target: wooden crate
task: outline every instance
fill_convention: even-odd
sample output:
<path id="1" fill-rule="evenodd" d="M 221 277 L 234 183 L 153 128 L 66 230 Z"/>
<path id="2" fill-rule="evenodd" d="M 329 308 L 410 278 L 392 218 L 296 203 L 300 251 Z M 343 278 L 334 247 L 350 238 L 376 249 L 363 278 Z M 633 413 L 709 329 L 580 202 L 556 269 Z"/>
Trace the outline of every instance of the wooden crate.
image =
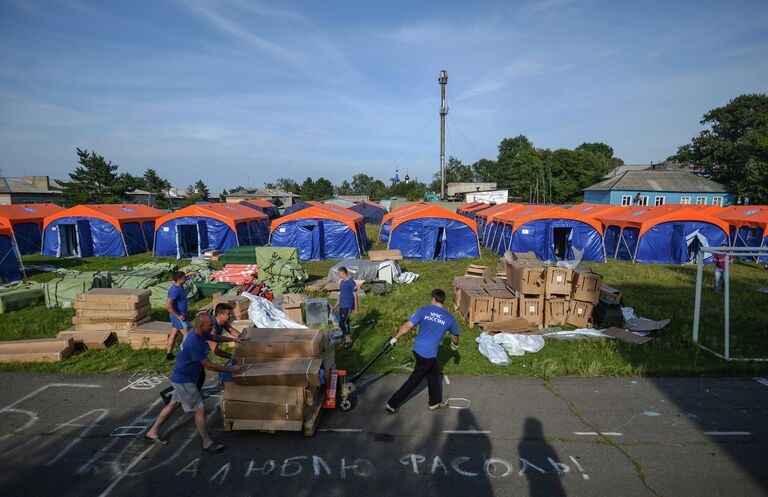
<path id="1" fill-rule="evenodd" d="M 387 249 L 385 250 L 370 250 L 368 253 L 370 261 L 400 260 L 404 259 L 399 249 Z"/>
<path id="2" fill-rule="evenodd" d="M 489 296 L 483 289 L 471 289 L 461 288 L 461 294 L 459 312 L 466 320 L 471 328 L 478 323 L 491 321 L 493 317 L 493 297 Z"/>
<path id="3" fill-rule="evenodd" d="M 489 267 L 481 265 L 469 264 L 465 272 L 465 277 L 484 278 L 491 278 L 491 272 Z"/>

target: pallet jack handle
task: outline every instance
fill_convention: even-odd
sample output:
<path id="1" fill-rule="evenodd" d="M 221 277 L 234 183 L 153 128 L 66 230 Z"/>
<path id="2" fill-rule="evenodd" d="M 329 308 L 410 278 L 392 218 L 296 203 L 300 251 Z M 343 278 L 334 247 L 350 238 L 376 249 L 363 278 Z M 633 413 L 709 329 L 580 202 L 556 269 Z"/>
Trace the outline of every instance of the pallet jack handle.
<path id="1" fill-rule="evenodd" d="M 354 383 L 379 359 L 394 348 L 394 345 L 390 343 L 392 337 L 388 337 L 384 345 L 378 353 L 359 371 L 348 381 Z"/>

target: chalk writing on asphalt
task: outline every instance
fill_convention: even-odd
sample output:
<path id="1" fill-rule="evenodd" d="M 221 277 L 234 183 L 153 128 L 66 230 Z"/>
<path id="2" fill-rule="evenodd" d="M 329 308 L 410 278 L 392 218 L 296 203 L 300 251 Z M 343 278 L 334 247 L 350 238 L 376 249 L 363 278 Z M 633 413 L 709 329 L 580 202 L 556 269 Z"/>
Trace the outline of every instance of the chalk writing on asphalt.
<path id="1" fill-rule="evenodd" d="M 370 478 L 376 471 L 376 464 L 368 459 L 343 457 L 331 460 L 317 455 L 301 455 L 280 459 L 269 459 L 232 462 L 228 461 L 216 466 L 216 470 L 206 479 L 213 484 L 221 484 L 234 478 L 248 479 L 256 477 L 293 478 L 302 476 L 313 477 L 337 477 L 341 479 Z M 571 473 L 571 466 L 548 457 L 543 461 L 533 462 L 524 458 L 518 458 L 515 462 L 499 458 L 474 458 L 467 456 L 461 456 L 444 459 L 437 455 L 407 454 L 399 458 L 400 469 L 406 474 L 422 476 L 458 476 L 466 478 L 490 478 L 525 477 L 526 473 L 547 474 L 557 477 L 565 477 Z M 197 478 L 201 467 L 201 458 L 195 458 L 179 469 L 175 475 L 180 478 Z M 571 456 L 574 465 L 585 480 L 589 479 L 582 465 Z M 392 471 L 392 465 L 386 464 L 387 472 Z"/>

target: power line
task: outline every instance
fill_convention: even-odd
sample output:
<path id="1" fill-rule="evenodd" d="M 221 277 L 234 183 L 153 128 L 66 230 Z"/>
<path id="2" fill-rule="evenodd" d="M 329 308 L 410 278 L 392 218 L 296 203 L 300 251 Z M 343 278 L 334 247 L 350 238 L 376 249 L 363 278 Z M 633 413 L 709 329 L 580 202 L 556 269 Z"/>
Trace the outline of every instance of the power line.
<path id="1" fill-rule="evenodd" d="M 478 160 L 482 158 L 481 154 L 478 153 L 472 144 L 463 132 L 462 130 L 452 115 L 449 115 L 451 122 L 455 125 L 457 130 L 458 130 L 469 146 L 475 154 L 477 156 Z"/>
<path id="2" fill-rule="evenodd" d="M 401 152 L 397 157 L 391 164 L 387 166 L 378 174 L 377 179 L 381 179 L 381 175 L 387 171 L 392 169 L 392 167 L 396 165 L 398 161 L 410 148 L 420 136 L 426 128 L 437 115 L 437 113 L 433 113 L 418 133 L 405 148 Z"/>

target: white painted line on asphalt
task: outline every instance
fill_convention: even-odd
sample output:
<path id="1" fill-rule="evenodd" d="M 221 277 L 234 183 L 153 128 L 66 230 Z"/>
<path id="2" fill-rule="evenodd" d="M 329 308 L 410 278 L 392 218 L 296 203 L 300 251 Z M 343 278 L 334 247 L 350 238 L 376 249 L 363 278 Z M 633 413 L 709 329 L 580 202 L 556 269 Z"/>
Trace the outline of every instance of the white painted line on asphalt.
<path id="1" fill-rule="evenodd" d="M 322 432 L 326 432 L 345 433 L 359 433 L 363 431 L 362 429 L 345 429 L 341 428 L 337 429 L 328 428 L 324 429 L 318 429 L 317 431 Z"/>
<path id="2" fill-rule="evenodd" d="M 753 434 L 751 432 L 743 431 L 709 431 L 704 433 L 705 435 L 716 436 L 749 436 Z"/>
<path id="3" fill-rule="evenodd" d="M 443 375 L 444 377 L 445 383 L 448 385 L 450 385 L 450 381 L 447 375 Z"/>
<path id="4" fill-rule="evenodd" d="M 752 379 L 763 385 L 767 387 L 768 387 L 768 379 L 759 377 L 756 377 Z"/>
<path id="5" fill-rule="evenodd" d="M 147 454 L 153 447 L 153 445 L 149 445 L 146 449 L 136 456 L 132 462 L 127 466 L 121 474 L 119 474 L 117 478 L 113 480 L 111 484 L 98 497 L 106 497 L 128 474 Z"/>
<path id="6" fill-rule="evenodd" d="M 582 436 L 595 436 L 599 435 L 610 436 L 623 436 L 623 434 L 618 432 L 574 432 L 575 435 Z"/>
<path id="7" fill-rule="evenodd" d="M 443 430 L 444 435 L 445 434 L 466 434 L 473 435 L 490 434 L 491 432 L 492 431 L 478 430 Z"/>

